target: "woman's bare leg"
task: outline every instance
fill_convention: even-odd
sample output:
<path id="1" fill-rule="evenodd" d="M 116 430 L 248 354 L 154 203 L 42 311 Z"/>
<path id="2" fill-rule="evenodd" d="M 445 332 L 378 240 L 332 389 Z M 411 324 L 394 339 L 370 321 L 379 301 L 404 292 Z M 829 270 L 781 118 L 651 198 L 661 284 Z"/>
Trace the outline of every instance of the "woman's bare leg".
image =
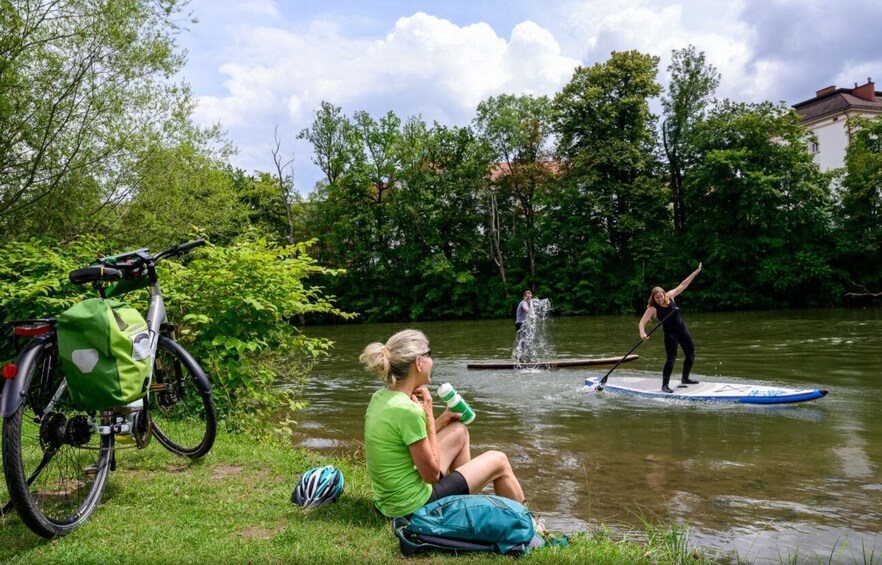
<path id="1" fill-rule="evenodd" d="M 449 424 L 440 430 L 437 434 L 437 439 L 441 455 L 440 466 L 442 472 L 446 475 L 452 470 L 456 470 L 463 465 L 471 461 L 469 433 L 465 425 L 457 421 Z"/>
<path id="2" fill-rule="evenodd" d="M 493 482 L 495 494 L 523 503 L 525 499 L 523 491 L 512 469 L 507 456 L 499 451 L 492 450 L 481 454 L 465 464 L 454 469 L 463 475 L 472 494 L 479 492 L 489 483 Z"/>

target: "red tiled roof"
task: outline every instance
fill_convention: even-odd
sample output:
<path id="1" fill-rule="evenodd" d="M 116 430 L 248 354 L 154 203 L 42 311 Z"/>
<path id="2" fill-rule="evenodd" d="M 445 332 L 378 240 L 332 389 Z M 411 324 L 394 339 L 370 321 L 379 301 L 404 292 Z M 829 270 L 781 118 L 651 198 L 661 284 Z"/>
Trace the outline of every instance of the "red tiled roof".
<path id="1" fill-rule="evenodd" d="M 511 168 L 508 162 L 498 162 L 490 165 L 490 180 L 494 182 L 503 177 L 508 176 L 511 172 Z M 552 174 L 556 174 L 560 172 L 561 164 L 557 161 L 542 161 L 542 165 L 544 169 Z"/>
<path id="2" fill-rule="evenodd" d="M 850 110 L 859 110 L 882 114 L 882 92 L 874 91 L 874 99 L 871 101 L 852 95 L 853 89 L 844 89 L 840 88 L 793 105 L 794 109 L 801 115 L 801 121 L 805 122 L 827 115 L 844 113 Z"/>

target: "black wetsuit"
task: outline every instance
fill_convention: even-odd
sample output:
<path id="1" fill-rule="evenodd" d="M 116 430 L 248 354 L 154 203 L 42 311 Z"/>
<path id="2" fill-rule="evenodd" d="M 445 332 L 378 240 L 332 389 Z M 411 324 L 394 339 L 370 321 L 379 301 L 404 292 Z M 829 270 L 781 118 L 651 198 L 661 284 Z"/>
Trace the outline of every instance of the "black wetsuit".
<path id="1" fill-rule="evenodd" d="M 655 304 L 657 319 L 663 320 L 664 339 L 667 359 L 663 369 L 663 388 L 668 386 L 676 359 L 678 345 L 682 347 L 685 357 L 683 364 L 682 381 L 687 381 L 695 358 L 695 348 L 690 334 L 678 311 L 675 301 L 671 298 L 667 307 Z"/>

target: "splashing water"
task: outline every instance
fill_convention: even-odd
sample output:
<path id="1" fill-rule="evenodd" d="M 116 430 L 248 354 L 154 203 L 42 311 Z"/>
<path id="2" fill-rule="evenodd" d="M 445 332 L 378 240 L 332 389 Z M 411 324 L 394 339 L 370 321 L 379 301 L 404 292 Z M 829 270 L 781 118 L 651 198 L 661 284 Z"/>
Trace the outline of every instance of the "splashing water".
<path id="1" fill-rule="evenodd" d="M 550 299 L 532 299 L 530 311 L 515 339 L 515 343 L 512 352 L 512 359 L 519 362 L 536 361 L 542 359 L 547 359 L 554 356 L 553 347 L 547 342 L 546 321 L 548 316 L 552 309 Z"/>

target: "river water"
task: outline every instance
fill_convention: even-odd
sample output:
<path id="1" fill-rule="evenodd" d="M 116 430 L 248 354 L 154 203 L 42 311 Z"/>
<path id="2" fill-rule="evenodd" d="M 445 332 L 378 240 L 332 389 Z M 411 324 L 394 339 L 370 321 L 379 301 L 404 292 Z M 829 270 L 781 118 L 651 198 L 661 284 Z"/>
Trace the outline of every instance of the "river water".
<path id="1" fill-rule="evenodd" d="M 467 362 L 510 359 L 515 335 L 511 320 L 412 324 L 427 333 L 435 360 L 431 390 L 450 381 L 479 414 L 470 427 L 473 454 L 491 448 L 508 453 L 532 509 L 552 528 L 572 533 L 605 524 L 619 534 L 644 532 L 643 522 L 689 525 L 689 545 L 702 547 L 720 560 L 776 563 L 807 559 L 835 563 L 882 561 L 882 367 L 882 310 L 869 309 L 731 313 L 683 313 L 698 349 L 692 377 L 700 380 L 830 389 L 828 397 L 802 404 L 765 406 L 641 399 L 619 394 L 585 390 L 584 378 L 605 374 L 608 368 L 564 369 L 553 371 L 467 370 Z M 335 340 L 334 352 L 315 369 L 304 394 L 310 406 L 298 415 L 298 445 L 339 455 L 362 451 L 363 417 L 370 396 L 382 383 L 362 369 L 357 357 L 367 342 L 384 339 L 405 326 L 396 323 L 308 328 L 307 334 Z M 558 358 L 624 355 L 637 341 L 636 316 L 554 317 L 545 324 L 546 338 Z M 641 359 L 620 366 L 610 377 L 659 375 L 665 358 L 661 330 L 635 350 Z M 679 379 L 679 360 L 672 380 Z"/>

